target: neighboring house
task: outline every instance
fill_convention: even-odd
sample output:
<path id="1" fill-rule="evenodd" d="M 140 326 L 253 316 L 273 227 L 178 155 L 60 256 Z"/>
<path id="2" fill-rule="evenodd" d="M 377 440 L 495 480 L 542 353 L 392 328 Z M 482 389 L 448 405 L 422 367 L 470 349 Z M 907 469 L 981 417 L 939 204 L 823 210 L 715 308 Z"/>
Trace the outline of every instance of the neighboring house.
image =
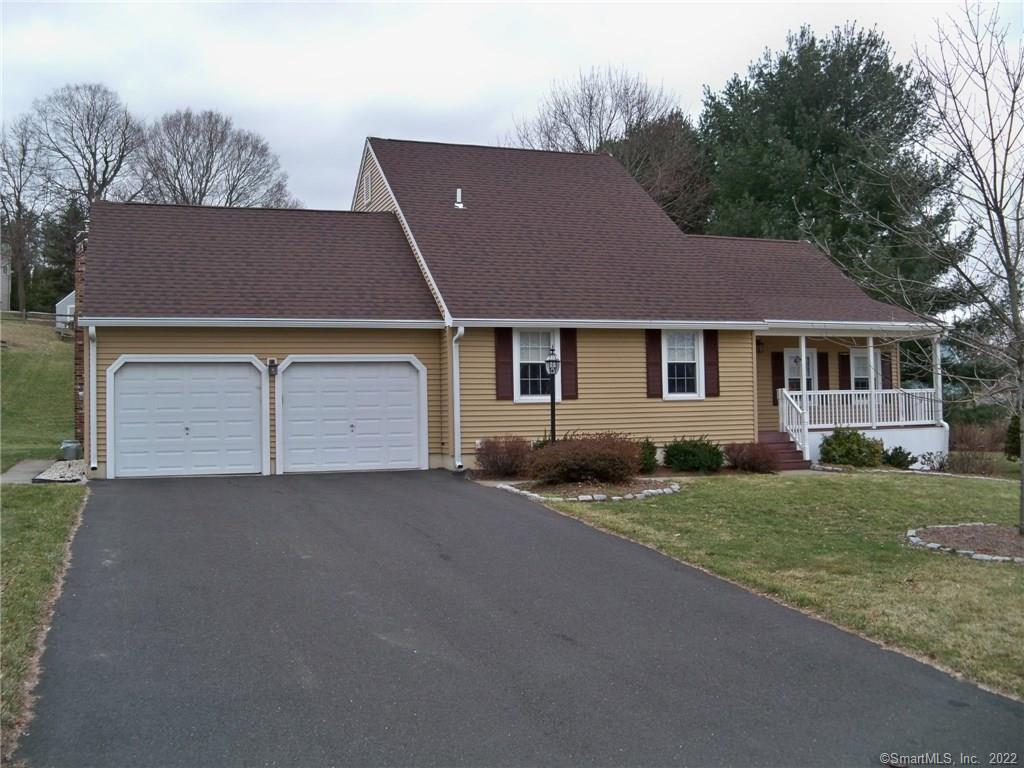
<path id="1" fill-rule="evenodd" d="M 563 362 L 555 382 L 559 431 L 613 430 L 662 441 L 701 434 L 721 442 L 792 439 L 807 459 L 816 457 L 821 437 L 837 425 L 850 424 L 914 451 L 945 450 L 947 432 L 934 389 L 900 390 L 897 343 L 902 339 L 939 336 L 941 326 L 869 298 L 817 249 L 803 242 L 684 235 L 619 164 L 609 156 L 371 139 L 365 146 L 351 212 L 208 208 L 96 202 L 79 272 L 78 305 L 84 336 L 82 413 L 89 465 L 104 476 L 264 473 L 472 466 L 477 442 L 497 434 L 541 438 L 548 424 L 548 383 L 542 366 L 551 346 Z"/>
<path id="2" fill-rule="evenodd" d="M 0 245 L 0 311 L 9 311 L 11 307 L 12 261 L 11 260 L 10 247 L 6 242 Z"/>
<path id="3" fill-rule="evenodd" d="M 58 301 L 55 306 L 55 325 L 58 333 L 69 333 L 74 327 L 74 319 L 76 306 L 75 291 L 71 292 Z"/>

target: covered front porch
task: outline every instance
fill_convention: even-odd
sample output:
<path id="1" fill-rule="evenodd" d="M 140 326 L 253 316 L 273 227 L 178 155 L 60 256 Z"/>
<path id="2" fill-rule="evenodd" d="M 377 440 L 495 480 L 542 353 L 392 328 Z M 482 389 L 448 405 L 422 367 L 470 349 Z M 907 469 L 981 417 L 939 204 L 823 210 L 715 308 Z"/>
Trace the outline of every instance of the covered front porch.
<path id="1" fill-rule="evenodd" d="M 882 440 L 887 448 L 899 445 L 916 454 L 948 451 L 948 428 L 943 420 L 941 393 L 941 356 L 938 336 L 823 335 L 808 328 L 808 332 L 785 335 L 770 332 L 756 337 L 758 429 L 761 440 L 774 442 L 787 437 L 806 460 L 819 460 L 821 440 L 838 427 L 852 427 Z M 900 372 L 900 342 L 911 342 L 931 349 L 930 381 L 918 379 L 903 387 Z"/>

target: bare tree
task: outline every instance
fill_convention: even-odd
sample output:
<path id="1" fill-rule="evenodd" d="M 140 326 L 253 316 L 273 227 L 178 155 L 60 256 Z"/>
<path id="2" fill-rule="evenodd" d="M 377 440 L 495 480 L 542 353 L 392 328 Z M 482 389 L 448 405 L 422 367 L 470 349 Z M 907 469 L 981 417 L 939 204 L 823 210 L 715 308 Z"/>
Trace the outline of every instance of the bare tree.
<path id="1" fill-rule="evenodd" d="M 4 129 L 0 153 L 0 209 L 2 213 L 3 241 L 10 249 L 12 268 L 17 280 L 18 305 L 23 319 L 27 314 L 26 293 L 27 283 L 37 239 L 39 222 L 45 208 L 47 191 L 44 181 L 45 171 L 32 122 L 27 116 L 21 116 Z"/>
<path id="2" fill-rule="evenodd" d="M 35 103 L 33 120 L 39 146 L 47 158 L 50 185 L 64 194 L 79 195 L 87 207 L 95 200 L 110 197 L 130 200 L 139 191 L 131 185 L 128 171 L 133 157 L 142 145 L 144 134 L 142 123 L 131 114 L 115 92 L 100 84 L 77 84 L 64 86 Z"/>
<path id="3" fill-rule="evenodd" d="M 893 238 L 912 244 L 946 270 L 938 294 L 947 302 L 961 307 L 951 319 L 950 343 L 969 363 L 958 367 L 956 378 L 989 401 L 1000 401 L 1018 415 L 1024 414 L 1024 48 L 1011 49 L 1006 28 L 1000 24 L 997 10 L 967 5 L 959 16 L 938 24 L 934 51 L 918 50 L 917 63 L 932 85 L 928 116 L 936 128 L 930 140 L 919 148 L 935 162 L 951 169 L 950 190 L 955 199 L 960 237 L 944 240 L 930 236 L 928 227 L 888 227 Z M 929 293 L 905 275 L 885 276 L 875 272 L 873 284 L 897 300 Z M 839 186 L 835 190 L 853 215 L 865 216 L 882 225 L 879 218 Z M 1024 460 L 1021 465 L 1020 533 L 1024 536 Z M 908 221 L 925 221 L 932 211 L 907 209 Z M 898 200 L 906 199 L 896 181 L 891 190 Z M 924 315 L 932 308 L 917 306 Z"/>
<path id="4" fill-rule="evenodd" d="M 622 69 L 592 69 L 588 72 L 580 72 L 574 81 L 553 84 L 550 92 L 542 101 L 534 119 L 516 120 L 512 141 L 527 148 L 576 152 L 597 152 L 609 142 L 617 141 L 666 116 L 673 109 L 672 98 L 659 86 L 652 86 L 641 76 Z"/>
<path id="5" fill-rule="evenodd" d="M 252 132 L 235 128 L 230 117 L 214 111 L 195 112 L 187 109 L 165 114 L 148 129 L 141 164 L 145 187 L 144 197 L 150 201 L 195 205 L 214 205 L 240 207 L 295 207 L 300 204 L 289 194 L 286 174 L 281 170 L 279 160 L 262 137 Z"/>

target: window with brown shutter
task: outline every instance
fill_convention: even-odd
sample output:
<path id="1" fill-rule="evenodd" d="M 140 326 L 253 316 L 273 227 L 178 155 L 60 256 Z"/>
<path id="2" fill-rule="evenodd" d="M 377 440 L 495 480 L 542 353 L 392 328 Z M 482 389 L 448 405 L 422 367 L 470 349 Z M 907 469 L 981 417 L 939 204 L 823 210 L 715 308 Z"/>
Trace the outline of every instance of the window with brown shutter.
<path id="1" fill-rule="evenodd" d="M 772 351 L 771 356 L 772 405 L 778 405 L 778 390 L 785 388 L 785 364 L 784 353 L 780 351 Z"/>
<path id="2" fill-rule="evenodd" d="M 561 366 L 560 370 L 561 382 L 561 395 L 563 400 L 571 400 L 578 399 L 578 375 L 577 352 L 577 330 L 573 328 L 564 328 L 559 331 Z"/>
<path id="3" fill-rule="evenodd" d="M 710 329 L 703 331 L 704 374 L 705 378 L 705 397 L 718 397 L 720 393 L 719 374 L 719 355 L 718 330 Z"/>
<path id="4" fill-rule="evenodd" d="M 851 359 L 849 353 L 838 353 L 839 377 L 839 386 L 840 390 L 851 390 Z"/>
<path id="5" fill-rule="evenodd" d="M 646 384 L 648 398 L 662 398 L 662 354 L 661 331 L 657 329 L 647 329 L 645 333 L 646 351 Z"/>
<path id="6" fill-rule="evenodd" d="M 881 379 L 882 389 L 893 389 L 893 378 L 892 355 L 884 351 L 880 356 L 881 364 Z"/>
<path id="7" fill-rule="evenodd" d="M 509 328 L 494 328 L 496 400 L 514 400 L 513 357 L 513 330 Z"/>

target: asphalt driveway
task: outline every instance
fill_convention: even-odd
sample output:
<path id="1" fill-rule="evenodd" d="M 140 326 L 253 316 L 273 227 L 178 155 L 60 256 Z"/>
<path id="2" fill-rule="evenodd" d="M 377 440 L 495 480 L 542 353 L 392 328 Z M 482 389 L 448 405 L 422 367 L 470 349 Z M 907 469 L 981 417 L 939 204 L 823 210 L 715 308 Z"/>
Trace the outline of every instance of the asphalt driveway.
<path id="1" fill-rule="evenodd" d="M 32 766 L 631 765 L 878 765 L 881 752 L 974 754 L 983 766 L 993 751 L 1024 751 L 1024 706 L 984 691 L 626 541 L 599 532 L 527 501 L 439 472 L 97 482 L 73 547 L 73 561 L 44 655 L 37 713 L 18 755 Z"/>

